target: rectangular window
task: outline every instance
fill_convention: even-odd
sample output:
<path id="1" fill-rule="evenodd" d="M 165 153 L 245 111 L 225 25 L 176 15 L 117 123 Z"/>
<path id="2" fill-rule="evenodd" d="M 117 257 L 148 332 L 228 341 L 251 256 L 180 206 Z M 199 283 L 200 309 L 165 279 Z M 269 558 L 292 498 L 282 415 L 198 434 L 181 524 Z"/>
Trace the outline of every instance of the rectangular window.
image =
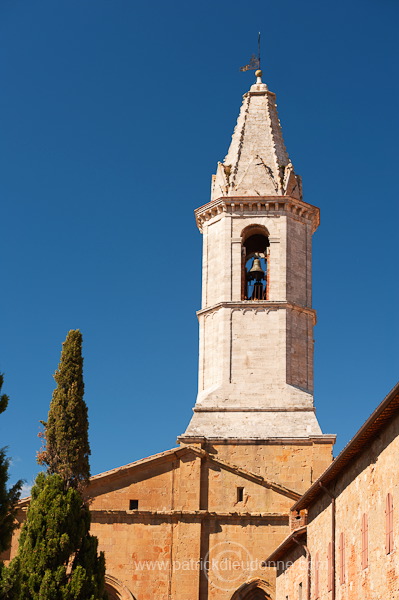
<path id="1" fill-rule="evenodd" d="M 328 591 L 331 591 L 333 586 L 333 579 L 332 558 L 332 543 L 331 541 L 328 545 L 328 554 L 327 558 L 328 570 Z"/>
<path id="2" fill-rule="evenodd" d="M 302 598 L 302 582 L 300 582 L 298 588 L 298 600 L 302 600 L 303 596 Z"/>
<path id="3" fill-rule="evenodd" d="M 319 599 L 319 555 L 317 552 L 315 559 L 315 570 L 314 574 L 315 590 L 315 600 Z"/>
<path id="4" fill-rule="evenodd" d="M 386 508 L 385 512 L 386 518 L 386 553 L 388 554 L 393 551 L 393 497 L 391 493 L 388 493 L 386 499 Z"/>
<path id="5" fill-rule="evenodd" d="M 340 561 L 339 565 L 340 573 L 340 582 L 342 585 L 345 581 L 345 537 L 343 532 L 341 532 L 339 539 L 339 561 Z"/>
<path id="6" fill-rule="evenodd" d="M 361 536 L 362 540 L 361 549 L 361 561 L 362 569 L 368 568 L 368 517 L 366 513 L 362 514 Z"/>
<path id="7" fill-rule="evenodd" d="M 244 498 L 244 487 L 237 487 L 237 502 L 242 502 Z"/>
<path id="8" fill-rule="evenodd" d="M 138 508 L 138 500 L 130 500 L 129 503 L 129 510 L 137 510 Z"/>

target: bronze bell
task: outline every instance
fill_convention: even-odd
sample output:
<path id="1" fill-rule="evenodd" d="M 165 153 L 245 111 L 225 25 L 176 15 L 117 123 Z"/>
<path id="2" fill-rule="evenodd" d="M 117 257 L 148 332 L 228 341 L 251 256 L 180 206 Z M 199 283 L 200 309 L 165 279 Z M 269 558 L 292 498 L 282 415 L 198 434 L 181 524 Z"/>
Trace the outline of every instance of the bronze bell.
<path id="1" fill-rule="evenodd" d="M 261 266 L 260 259 L 261 258 L 255 257 L 253 263 L 252 267 L 248 273 L 248 279 L 251 280 L 255 279 L 259 281 L 264 278 L 265 274 Z"/>

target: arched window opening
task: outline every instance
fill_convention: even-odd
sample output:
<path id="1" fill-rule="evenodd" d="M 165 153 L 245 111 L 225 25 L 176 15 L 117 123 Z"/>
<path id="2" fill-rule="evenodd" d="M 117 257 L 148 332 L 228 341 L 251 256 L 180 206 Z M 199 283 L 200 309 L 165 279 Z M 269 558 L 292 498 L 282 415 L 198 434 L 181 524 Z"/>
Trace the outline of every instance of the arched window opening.
<path id="1" fill-rule="evenodd" d="M 111 586 L 109 585 L 105 585 L 106 589 L 108 600 L 120 600 L 121 597 L 117 591 Z"/>
<path id="2" fill-rule="evenodd" d="M 263 590 L 259 588 L 255 588 L 251 590 L 250 590 L 246 596 L 245 595 L 245 600 L 270 600 L 270 596 Z"/>
<path id="3" fill-rule="evenodd" d="M 231 600 L 271 600 L 270 589 L 271 591 L 271 586 L 265 581 L 258 579 L 249 582 L 244 584 L 235 592 L 231 598 Z"/>
<path id="4" fill-rule="evenodd" d="M 268 265 L 267 259 L 268 255 L 269 240 L 267 236 L 260 227 L 248 232 L 249 236 L 243 239 L 243 264 L 242 287 L 242 299 L 247 300 L 258 301 L 267 299 Z"/>
<path id="5" fill-rule="evenodd" d="M 105 578 L 105 589 L 107 593 L 108 600 L 135 600 L 135 597 L 133 595 L 123 583 L 114 577 L 106 573 Z"/>

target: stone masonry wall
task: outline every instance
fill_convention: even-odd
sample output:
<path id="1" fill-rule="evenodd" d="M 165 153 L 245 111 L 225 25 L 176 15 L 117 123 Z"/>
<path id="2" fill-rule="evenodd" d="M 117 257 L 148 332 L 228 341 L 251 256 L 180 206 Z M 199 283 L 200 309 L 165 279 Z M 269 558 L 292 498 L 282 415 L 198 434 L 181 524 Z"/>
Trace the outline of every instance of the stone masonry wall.
<path id="1" fill-rule="evenodd" d="M 328 488 L 337 496 L 336 505 L 336 600 L 399 600 L 399 490 L 398 466 L 399 446 L 399 419 L 397 415 L 387 427 L 341 475 L 333 488 Z M 327 600 L 332 596 L 327 587 L 327 558 L 328 544 L 331 540 L 331 504 L 325 495 L 309 510 L 308 544 L 312 557 L 320 556 L 320 600 Z M 386 534 L 385 521 L 386 497 L 389 492 L 393 497 L 393 525 L 394 549 L 389 555 L 386 551 Z M 368 567 L 362 568 L 361 552 L 362 548 L 362 516 L 365 512 L 368 519 Z M 342 580 L 340 569 L 340 534 L 344 533 L 344 579 Z M 315 598 L 313 589 L 311 598 Z"/>
<path id="2" fill-rule="evenodd" d="M 331 460 L 331 446 L 326 444 L 316 448 L 311 445 L 228 445 L 211 446 L 209 458 L 198 447 L 198 452 L 182 447 L 94 478 L 89 489 L 91 501 L 92 533 L 99 537 L 99 549 L 105 551 L 107 574 L 120 582 L 139 600 L 230 600 L 234 592 L 244 583 L 260 578 L 274 599 L 275 570 L 261 567 L 263 561 L 289 533 L 289 509 L 293 501 L 291 492 L 281 492 L 255 479 L 250 470 L 285 487 L 301 492 L 310 484 L 313 476 Z M 138 509 L 130 509 L 130 500 L 138 500 Z M 17 535 L 13 543 L 11 557 L 15 555 L 17 547 Z"/>
<path id="3" fill-rule="evenodd" d="M 283 560 L 277 561 L 276 570 L 277 574 L 276 589 L 276 600 L 303 600 L 307 600 L 308 580 L 307 571 L 308 573 L 308 562 L 304 550 L 301 546 L 297 546 L 287 553 Z"/>
<path id="4" fill-rule="evenodd" d="M 301 494 L 318 478 L 331 462 L 332 458 L 332 444 L 323 442 L 308 442 L 304 441 L 290 444 L 274 442 L 255 444 L 214 443 L 207 446 L 209 452 L 231 464 L 240 465 L 246 465 L 247 469 L 265 478 L 283 485 Z"/>
<path id="5" fill-rule="evenodd" d="M 286 348 L 287 352 L 287 383 L 313 393 L 313 315 L 303 312 L 295 310 L 287 310 L 287 326 L 286 330 L 287 334 Z"/>

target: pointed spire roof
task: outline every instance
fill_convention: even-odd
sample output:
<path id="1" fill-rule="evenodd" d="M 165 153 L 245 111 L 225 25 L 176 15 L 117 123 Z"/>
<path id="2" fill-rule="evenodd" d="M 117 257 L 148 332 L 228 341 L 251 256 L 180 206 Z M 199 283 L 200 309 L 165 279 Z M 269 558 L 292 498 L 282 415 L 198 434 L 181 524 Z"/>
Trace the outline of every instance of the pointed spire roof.
<path id="1" fill-rule="evenodd" d="M 225 196 L 292 196 L 301 200 L 301 178 L 295 175 L 293 166 L 288 156 L 283 140 L 281 126 L 278 118 L 275 93 L 269 91 L 266 84 L 261 82 L 262 71 L 256 71 L 257 81 L 243 97 L 243 101 L 240 112 L 229 149 L 223 163 L 218 163 L 217 173 L 213 176 L 212 187 L 212 200 Z"/>

